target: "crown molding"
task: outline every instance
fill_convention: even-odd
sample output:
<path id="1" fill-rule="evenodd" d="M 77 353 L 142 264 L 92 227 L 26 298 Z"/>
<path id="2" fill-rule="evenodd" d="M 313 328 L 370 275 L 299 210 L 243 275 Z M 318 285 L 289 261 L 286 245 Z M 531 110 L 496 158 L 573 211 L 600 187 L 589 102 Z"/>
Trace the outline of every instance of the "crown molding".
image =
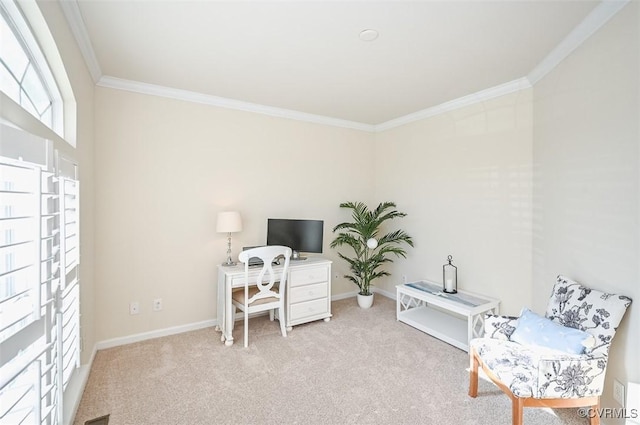
<path id="1" fill-rule="evenodd" d="M 102 76 L 97 83 L 98 86 L 173 99 L 248 112 L 258 113 L 271 116 L 301 121 L 374 133 L 380 132 L 413 122 L 494 98 L 532 87 L 527 78 L 522 78 L 487 89 L 429 108 L 376 125 L 345 120 L 280 108 L 215 96 L 179 89 L 145 83 L 108 76 Z"/>
<path id="2" fill-rule="evenodd" d="M 78 45 L 92 78 L 95 84 L 98 82 L 102 75 L 101 69 L 93 48 L 77 2 L 76 0 L 61 0 L 60 5 L 69 25 L 72 33 Z"/>
<path id="3" fill-rule="evenodd" d="M 103 75 L 98 82 L 98 86 L 163 97 L 230 109 L 263 114 L 280 118 L 284 118 L 330 126 L 352 129 L 369 132 L 375 132 L 375 126 L 367 124 L 307 113 L 226 98 L 179 89 L 128 80 Z"/>
<path id="4" fill-rule="evenodd" d="M 413 113 L 379 124 L 375 126 L 375 131 L 380 132 L 384 131 L 417 121 L 461 108 L 525 89 L 531 88 L 532 86 L 527 78 L 521 78 L 468 95 Z"/>
<path id="5" fill-rule="evenodd" d="M 525 77 L 468 95 L 376 125 L 362 123 L 247 102 L 178 89 L 111 77 L 103 75 L 84 24 L 77 0 L 61 0 L 60 4 L 94 81 L 98 86 L 169 98 L 278 117 L 375 133 L 384 131 L 413 122 L 520 90 L 530 88 L 557 66 L 588 38 L 632 0 L 604 0 L 575 28 Z"/>
<path id="6" fill-rule="evenodd" d="M 631 1 L 629 0 L 603 0 L 600 4 L 593 9 L 591 13 L 566 36 L 527 76 L 531 84 L 534 85 L 556 67 L 578 47 L 592 35 L 625 6 Z"/>

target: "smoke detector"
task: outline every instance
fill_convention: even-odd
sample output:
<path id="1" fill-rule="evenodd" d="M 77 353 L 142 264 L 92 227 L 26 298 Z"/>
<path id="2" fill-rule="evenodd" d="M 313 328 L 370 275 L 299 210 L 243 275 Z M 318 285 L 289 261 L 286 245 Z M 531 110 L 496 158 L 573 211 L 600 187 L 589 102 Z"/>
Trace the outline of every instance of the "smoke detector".
<path id="1" fill-rule="evenodd" d="M 366 42 L 372 41 L 378 38 L 379 34 L 377 30 L 371 29 L 365 29 L 360 32 L 359 37 L 362 41 L 368 41 Z"/>

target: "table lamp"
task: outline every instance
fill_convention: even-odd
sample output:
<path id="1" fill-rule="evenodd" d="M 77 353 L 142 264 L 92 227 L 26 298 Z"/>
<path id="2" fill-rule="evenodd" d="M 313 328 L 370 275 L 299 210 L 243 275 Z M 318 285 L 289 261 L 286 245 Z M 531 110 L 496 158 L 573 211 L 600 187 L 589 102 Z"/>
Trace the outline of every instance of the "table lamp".
<path id="1" fill-rule="evenodd" d="M 233 266 L 237 264 L 231 260 L 231 233 L 242 231 L 242 221 L 239 212 L 236 211 L 218 212 L 216 230 L 219 233 L 227 233 L 227 261 L 221 265 L 223 266 Z"/>

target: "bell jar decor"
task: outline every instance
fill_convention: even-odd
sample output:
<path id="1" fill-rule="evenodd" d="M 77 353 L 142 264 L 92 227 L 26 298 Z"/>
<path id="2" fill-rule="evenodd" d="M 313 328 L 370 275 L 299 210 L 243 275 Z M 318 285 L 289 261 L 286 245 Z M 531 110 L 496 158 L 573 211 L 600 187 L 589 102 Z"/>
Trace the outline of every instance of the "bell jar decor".
<path id="1" fill-rule="evenodd" d="M 457 267 L 452 264 L 452 255 L 448 255 L 448 263 L 443 265 L 443 292 L 453 294 L 457 293 Z"/>

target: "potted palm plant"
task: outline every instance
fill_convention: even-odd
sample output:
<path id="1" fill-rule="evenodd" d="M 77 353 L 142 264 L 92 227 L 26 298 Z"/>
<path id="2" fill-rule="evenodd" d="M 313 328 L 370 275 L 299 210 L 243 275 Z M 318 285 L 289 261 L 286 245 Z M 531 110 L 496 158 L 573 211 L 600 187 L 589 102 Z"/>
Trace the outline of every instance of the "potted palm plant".
<path id="1" fill-rule="evenodd" d="M 406 258 L 406 252 L 401 245 L 406 244 L 413 247 L 412 238 L 402 230 L 397 230 L 381 235 L 381 225 L 387 221 L 406 216 L 406 213 L 397 212 L 395 202 L 382 202 L 375 209 L 371 211 L 363 202 L 346 202 L 340 204 L 340 207 L 352 210 L 353 221 L 338 224 L 333 228 L 333 232 L 338 234 L 330 245 L 331 249 L 348 245 L 353 251 L 353 256 L 348 256 L 338 251 L 339 257 L 345 260 L 349 265 L 351 274 L 343 276 L 359 287 L 358 304 L 365 309 L 373 304 L 373 295 L 370 288 L 372 281 L 380 277 L 389 275 L 389 273 L 381 268 L 385 263 L 393 262 L 389 255 Z"/>

